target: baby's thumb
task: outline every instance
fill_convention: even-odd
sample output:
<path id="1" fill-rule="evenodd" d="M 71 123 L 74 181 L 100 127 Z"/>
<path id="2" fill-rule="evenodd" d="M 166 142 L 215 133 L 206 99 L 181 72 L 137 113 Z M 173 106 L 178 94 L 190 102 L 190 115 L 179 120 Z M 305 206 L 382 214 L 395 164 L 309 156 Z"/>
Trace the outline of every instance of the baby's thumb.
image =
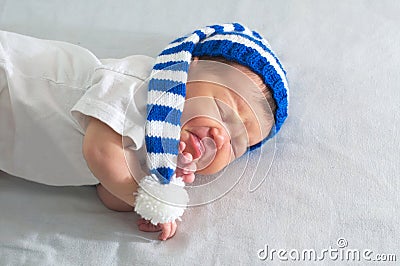
<path id="1" fill-rule="evenodd" d="M 178 167 L 182 167 L 192 162 L 193 158 L 193 157 L 190 153 L 184 152 L 186 153 L 179 153 L 178 156 Z"/>

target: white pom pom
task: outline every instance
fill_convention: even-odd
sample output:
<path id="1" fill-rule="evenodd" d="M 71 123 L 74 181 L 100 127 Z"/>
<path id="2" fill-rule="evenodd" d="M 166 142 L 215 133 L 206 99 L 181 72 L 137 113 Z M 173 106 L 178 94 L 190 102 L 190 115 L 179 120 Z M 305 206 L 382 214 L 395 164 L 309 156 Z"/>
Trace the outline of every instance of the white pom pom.
<path id="1" fill-rule="evenodd" d="M 165 223 L 173 221 L 177 219 L 181 220 L 180 218 L 183 214 L 189 200 L 187 192 L 184 188 L 185 184 L 181 177 L 176 178 L 174 174 L 169 184 L 161 184 L 155 175 L 152 176 L 146 176 L 139 182 L 139 186 L 135 202 L 135 206 L 134 210 L 145 219 L 150 221 L 152 224 L 156 225 L 159 223 Z"/>

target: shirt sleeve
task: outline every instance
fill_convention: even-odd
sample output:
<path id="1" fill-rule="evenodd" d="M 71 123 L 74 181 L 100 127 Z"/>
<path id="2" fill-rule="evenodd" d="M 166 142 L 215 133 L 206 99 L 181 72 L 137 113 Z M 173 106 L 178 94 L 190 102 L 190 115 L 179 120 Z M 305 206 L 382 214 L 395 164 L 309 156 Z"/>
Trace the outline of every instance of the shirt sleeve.
<path id="1" fill-rule="evenodd" d="M 144 145 L 146 114 L 147 92 L 147 82 L 154 60 L 153 58 L 145 56 L 131 56 L 124 59 L 104 60 L 105 64 L 99 66 L 94 71 L 91 85 L 84 94 L 71 109 L 71 115 L 85 133 L 89 116 L 96 118 L 106 124 L 123 137 L 123 146 L 136 150 L 140 149 Z"/>

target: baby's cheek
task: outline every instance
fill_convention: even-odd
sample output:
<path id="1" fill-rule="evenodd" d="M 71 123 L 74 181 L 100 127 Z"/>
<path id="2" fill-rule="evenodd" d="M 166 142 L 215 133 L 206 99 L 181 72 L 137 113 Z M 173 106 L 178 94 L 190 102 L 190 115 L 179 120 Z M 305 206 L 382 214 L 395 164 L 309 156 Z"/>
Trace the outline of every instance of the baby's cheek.
<path id="1" fill-rule="evenodd" d="M 230 162 L 234 160 L 233 152 L 231 151 L 231 147 L 229 143 L 223 145 L 217 152 L 214 158 L 214 159 L 206 168 L 198 170 L 197 173 L 204 174 L 214 174 L 218 172 L 228 165 Z"/>
<path id="2" fill-rule="evenodd" d="M 210 97 L 202 96 L 198 96 L 185 100 L 184 107 L 181 117 L 181 126 L 189 122 L 195 126 L 210 126 L 210 119 L 216 121 L 222 121 L 222 119 L 218 109 L 214 101 Z"/>
<path id="3" fill-rule="evenodd" d="M 183 130 L 181 130 L 180 135 L 180 141 L 182 141 L 186 143 L 188 141 L 189 137 L 189 133 L 187 131 Z"/>

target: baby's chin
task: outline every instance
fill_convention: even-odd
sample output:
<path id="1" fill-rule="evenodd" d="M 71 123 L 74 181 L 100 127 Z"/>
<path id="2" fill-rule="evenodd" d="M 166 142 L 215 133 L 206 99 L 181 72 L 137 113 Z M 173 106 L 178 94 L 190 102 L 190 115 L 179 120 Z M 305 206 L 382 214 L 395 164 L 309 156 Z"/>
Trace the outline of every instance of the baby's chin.
<path id="1" fill-rule="evenodd" d="M 208 166 L 198 170 L 194 173 L 204 175 L 210 175 L 215 174 L 219 172 L 226 167 L 229 163 L 225 162 L 226 163 L 222 163 L 218 162 L 221 160 L 213 160 Z"/>
<path id="2" fill-rule="evenodd" d="M 210 175 L 215 174 L 219 172 L 223 169 L 231 162 L 234 160 L 234 155 L 230 152 L 231 148 L 227 145 L 220 148 L 222 149 L 217 150 L 215 154 L 212 159 L 208 158 L 204 158 L 203 161 L 200 159 L 198 164 L 197 165 L 197 169 L 196 173 L 199 174 L 206 175 Z"/>
<path id="3" fill-rule="evenodd" d="M 212 175 L 217 173 L 223 169 L 223 166 L 221 169 L 217 169 L 213 167 L 211 165 L 203 169 L 196 171 L 195 174 L 208 175 Z"/>

